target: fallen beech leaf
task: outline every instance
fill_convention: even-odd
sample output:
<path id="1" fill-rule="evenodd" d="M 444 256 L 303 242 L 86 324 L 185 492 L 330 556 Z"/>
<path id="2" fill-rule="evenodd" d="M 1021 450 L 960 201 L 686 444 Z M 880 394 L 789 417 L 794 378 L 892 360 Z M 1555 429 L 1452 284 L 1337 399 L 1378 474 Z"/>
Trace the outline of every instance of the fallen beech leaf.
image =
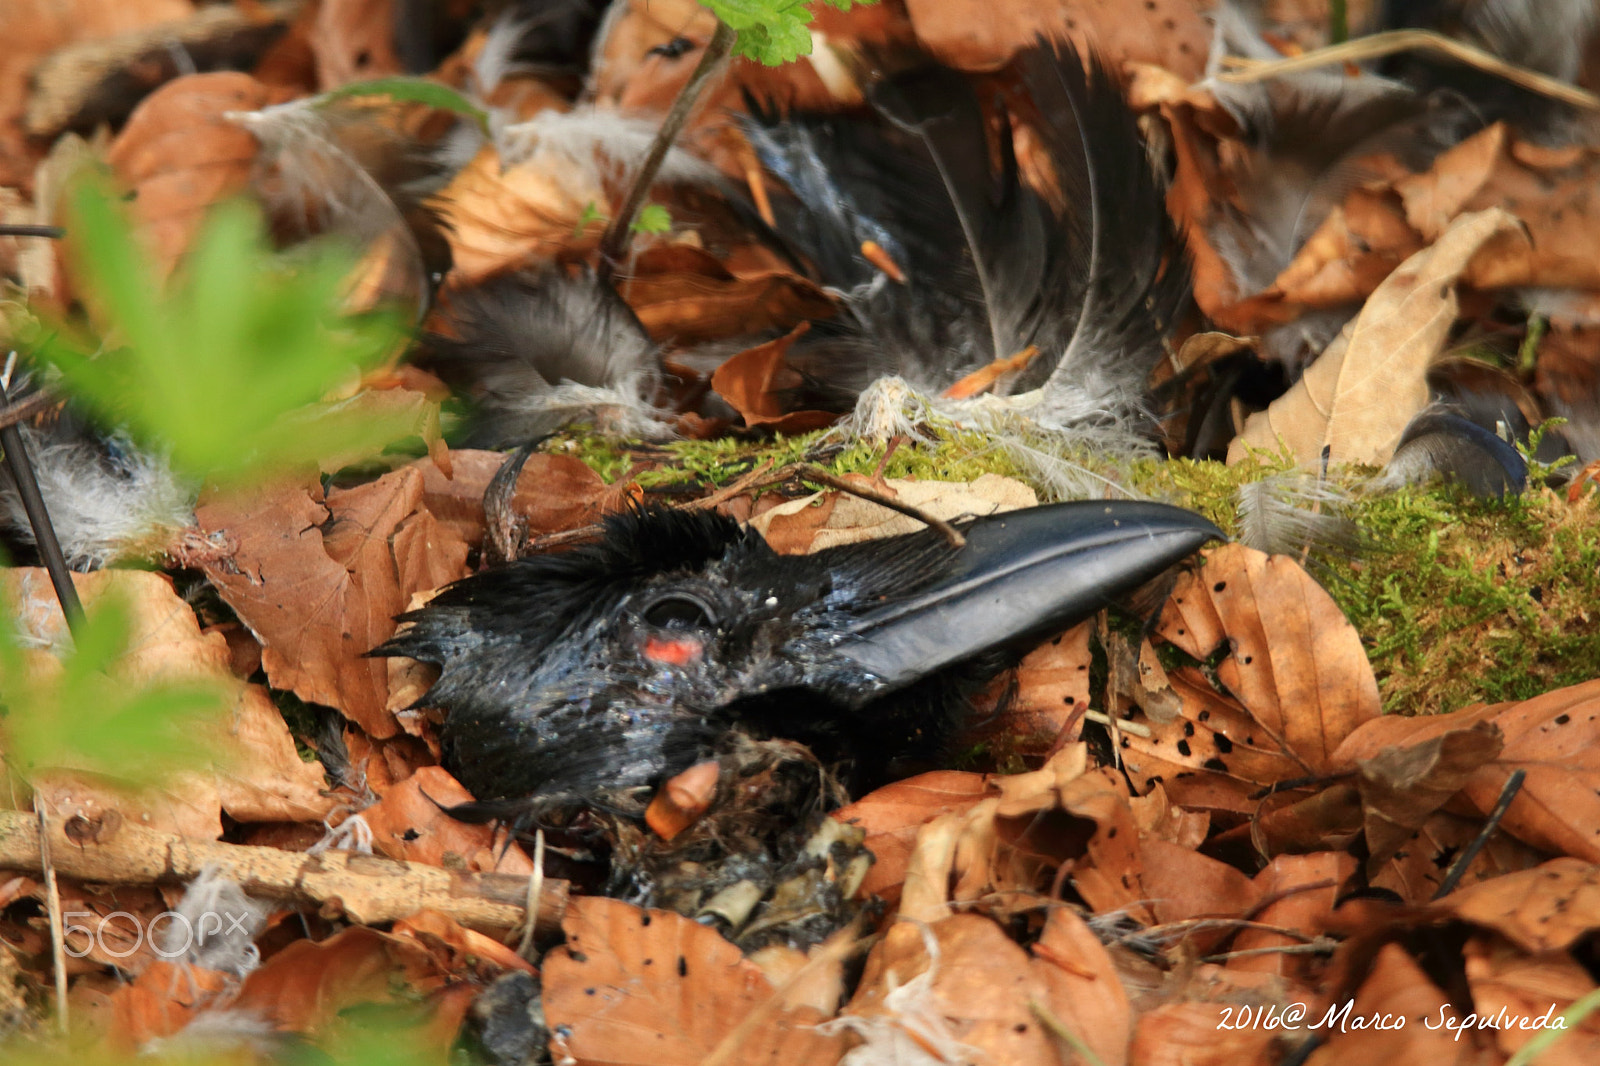
<path id="1" fill-rule="evenodd" d="M 132 685 L 210 680 L 232 701 L 226 714 L 207 726 L 212 762 L 208 769 L 181 773 L 161 788 L 131 790 L 103 777 L 74 774 L 39 775 L 36 788 L 56 800 L 58 816 L 111 809 L 146 826 L 207 840 L 222 836 L 221 811 L 242 822 L 319 819 L 329 808 L 321 763 L 302 761 L 281 715 L 262 686 L 239 683 L 230 670 L 227 642 L 220 634 L 203 632 L 191 607 L 175 592 L 171 579 L 161 573 L 110 569 L 73 577 L 86 610 L 109 595 L 117 598 L 129 613 L 129 651 L 113 666 L 114 675 Z M 43 569 L 21 568 L 0 573 L 0 600 L 15 607 L 25 631 L 43 644 L 59 644 L 68 639 L 57 599 Z"/>
<path id="2" fill-rule="evenodd" d="M 1437 913 L 1493 929 L 1529 953 L 1539 953 L 1564 950 L 1600 926 L 1600 865 L 1564 857 L 1551 860 L 1535 868 L 1490 879 L 1457 890 L 1432 906 Z"/>
<path id="3" fill-rule="evenodd" d="M 1442 807 L 1480 767 L 1501 753 L 1502 741 L 1498 728 L 1481 721 L 1470 728 L 1437 735 L 1410 746 L 1386 748 L 1360 763 L 1360 786 L 1365 815 L 1365 833 L 1369 851 L 1368 870 L 1373 873 L 1421 829 L 1433 812 Z"/>
<path id="4" fill-rule="evenodd" d="M 856 993 L 835 1024 L 862 1037 L 872 1061 L 994 1062 L 1015 1066 L 1057 1066 L 1056 1044 L 1030 1006 L 1053 1001 L 1037 959 L 1032 959 L 993 921 L 977 914 L 956 914 L 926 926 L 899 921 L 870 953 Z"/>
<path id="5" fill-rule="evenodd" d="M 1484 823 L 1480 816 L 1465 816 L 1445 810 L 1435 812 L 1401 850 L 1368 878 L 1372 886 L 1393 891 L 1408 903 L 1423 904 L 1433 899 L 1453 863 L 1481 832 Z M 1493 834 L 1466 869 L 1459 885 L 1466 886 L 1535 867 L 1547 859 L 1548 854 L 1503 831 Z"/>
<path id="6" fill-rule="evenodd" d="M 223 533 L 239 546 L 230 559 L 204 565 L 205 573 L 263 645 L 263 664 L 274 687 L 291 690 L 306 701 L 335 707 L 377 739 L 393 736 L 398 726 L 388 709 L 387 670 L 384 662 L 364 655 L 393 633 L 396 618 L 417 588 L 402 588 L 389 538 L 421 504 L 423 475 L 412 465 L 357 488 L 330 492 L 325 506 L 302 486 L 280 486 L 250 498 L 231 496 L 204 501 L 196 513 L 201 529 Z"/>
<path id="7" fill-rule="evenodd" d="M 1139 1066 L 1273 1066 L 1282 1060 L 1281 1034 L 1265 1026 L 1222 1026 L 1223 1022 L 1238 1017 L 1242 1003 L 1218 1002 L 1182 1002 L 1161 1005 L 1138 1015 L 1128 1061 Z"/>
<path id="8" fill-rule="evenodd" d="M 1082 712 L 1088 709 L 1091 656 L 1089 640 L 1094 623 L 1091 619 L 1033 649 L 1020 661 L 1012 677 L 999 679 L 995 684 L 1012 690 L 998 715 L 991 715 L 970 731 L 973 741 L 986 740 L 1011 755 L 1049 755 L 1060 745 L 1078 740 L 1081 734 Z"/>
<path id="9" fill-rule="evenodd" d="M 371 1004 L 413 1008 L 419 1014 L 390 1016 L 387 1024 L 401 1030 L 390 1038 L 403 1042 L 414 1054 L 430 1056 L 432 1061 L 445 1061 L 472 992 L 464 998 L 452 990 L 453 976 L 446 968 L 448 952 L 435 952 L 412 936 L 393 935 L 356 925 L 320 942 L 299 939 L 274 955 L 248 977 L 231 1008 L 263 1016 L 280 1031 L 307 1034 L 325 1046 L 350 1033 L 343 1027 L 361 1024 L 348 1019 L 361 1013 L 351 1009 Z"/>
<path id="10" fill-rule="evenodd" d="M 1445 1019 L 1461 1023 L 1460 1015 L 1423 969 L 1401 947 L 1391 944 L 1381 947 L 1369 973 L 1351 1002 L 1348 1018 L 1372 1019 L 1387 1018 L 1386 1026 L 1331 1025 L 1321 1030 L 1328 1035 L 1325 1048 L 1319 1053 L 1330 1066 L 1411 1066 L 1416 1063 L 1468 1063 L 1472 1045 L 1455 1039 L 1458 1031 L 1444 1027 Z M 1343 1011 L 1346 1003 L 1319 1003 L 1305 1023 L 1321 1019 L 1325 1010 Z"/>
<path id="11" fill-rule="evenodd" d="M 788 366 L 785 357 L 788 348 L 809 329 L 809 322 L 801 322 L 784 336 L 743 351 L 724 361 L 711 376 L 712 388 L 742 416 L 748 426 L 763 426 L 775 432 L 793 434 L 823 427 L 832 423 L 837 415 L 821 411 L 787 411 L 781 394 L 802 384 L 800 374 Z"/>
<path id="12" fill-rule="evenodd" d="M 227 112 L 256 110 L 288 99 L 284 90 L 264 85 L 243 73 L 220 72 L 182 76 L 164 85 L 139 104 L 109 150 L 106 161 L 133 193 L 133 216 L 154 254 L 160 277 L 168 275 L 188 249 L 209 207 L 247 188 L 259 146 L 253 135 L 223 117 Z"/>
<path id="13" fill-rule="evenodd" d="M 1229 950 L 1242 953 L 1226 961 L 1229 969 L 1277 974 L 1313 983 L 1321 970 L 1322 961 L 1303 955 L 1270 952 L 1263 949 L 1303 945 L 1308 939 L 1326 933 L 1328 917 L 1332 914 L 1348 881 L 1357 872 L 1358 862 L 1346 853 L 1320 852 L 1311 855 L 1279 855 L 1253 878 L 1253 889 L 1266 904 L 1249 916 L 1257 925 L 1239 930 L 1232 940 Z M 1266 927 L 1298 931 L 1304 938 L 1294 938 Z"/>
<path id="14" fill-rule="evenodd" d="M 69 44 L 127 33 L 193 15 L 194 5 L 188 0 L 131 0 L 111 4 L 100 0 L 9 0 L 0 7 L 0 38 L 6 45 L 0 56 L 0 186 L 20 187 L 28 185 L 40 153 L 26 138 L 22 124 L 32 70 L 47 55 Z"/>
<path id="15" fill-rule="evenodd" d="M 1428 240 L 1434 240 L 1457 215 L 1499 206 L 1516 216 L 1527 230 L 1526 240 L 1513 233 L 1503 234 L 1474 259 L 1462 280 L 1478 289 L 1535 286 L 1593 291 L 1600 288 L 1600 267 L 1591 251 L 1600 240 L 1600 216 L 1592 208 L 1593 189 L 1600 178 L 1600 150 L 1592 146 L 1543 147 L 1517 138 L 1504 124 L 1493 125 L 1441 155 L 1427 172 L 1396 182 L 1395 190 L 1403 200 L 1408 221 Z"/>
<path id="16" fill-rule="evenodd" d="M 1523 788 L 1500 823 L 1501 829 L 1544 851 L 1600 862 L 1600 845 L 1594 830 L 1600 823 L 1600 680 L 1552 691 L 1526 701 L 1475 706 L 1455 713 L 1414 718 L 1383 717 L 1350 734 L 1334 755 L 1334 763 L 1355 767 L 1385 747 L 1411 745 L 1452 731 L 1469 729 L 1481 722 L 1495 724 L 1504 740 L 1499 755 L 1470 775 L 1459 794 L 1482 817 L 1492 810 L 1509 775 L 1519 768 L 1527 773 Z"/>
<path id="17" fill-rule="evenodd" d="M 544 1010 L 553 1034 L 550 1051 L 556 1059 L 582 1066 L 695 1066 L 721 1043 L 750 1012 L 762 1006 L 775 992 L 762 970 L 714 930 L 670 911 L 642 909 L 617 900 L 585 896 L 572 899 L 563 922 L 567 943 L 547 954 L 542 965 Z M 823 1018 L 815 1009 L 774 1011 L 754 1033 L 748 1034 L 733 1062 L 834 1063 L 843 1049 L 839 1038 L 819 1035 L 812 1026 Z"/>
<path id="18" fill-rule="evenodd" d="M 1080 50 L 1092 48 L 1107 58 L 1113 71 L 1129 60 L 1159 65 L 1190 81 L 1201 77 L 1212 33 L 1198 5 L 1177 0 L 1054 0 L 1045 4 L 1025 0 L 906 0 L 905 6 L 918 37 L 927 48 L 946 63 L 966 69 L 987 70 L 1000 66 L 1018 51 L 1034 44 L 1037 36 L 1072 39 Z"/>
<path id="19" fill-rule="evenodd" d="M 1057 1021 L 1077 1036 L 1103 1066 L 1120 1066 L 1128 1061 L 1128 1051 L 1132 1033 L 1132 1013 L 1128 995 L 1113 959 L 1103 942 L 1080 917 L 1064 906 L 1051 909 L 1041 936 L 1031 947 L 1033 974 L 1047 992 L 1043 1004 Z"/>
<path id="20" fill-rule="evenodd" d="M 1473 1007 L 1478 1016 L 1508 1020 L 1492 1030 L 1495 1045 L 1502 1054 L 1514 1054 L 1575 1003 L 1593 991 L 1594 979 L 1579 962 L 1566 954 L 1527 955 L 1498 938 L 1474 936 L 1463 946 L 1464 970 L 1471 989 Z M 1542 1066 L 1585 1066 L 1600 1060 L 1600 1019 L 1591 1010 L 1577 1023 L 1566 1028 L 1559 1040 L 1534 1058 Z"/>
<path id="21" fill-rule="evenodd" d="M 1410 257 L 1378 287 L 1357 317 L 1287 392 L 1264 411 L 1250 416 L 1245 429 L 1229 448 L 1229 464 L 1245 459 L 1251 448 L 1273 452 L 1286 446 L 1301 464 L 1316 464 L 1326 445 L 1334 462 L 1384 465 L 1408 422 L 1427 402 L 1426 368 L 1442 349 L 1458 313 L 1454 286 L 1479 250 L 1500 234 L 1519 232 L 1517 220 L 1500 208 L 1460 216 L 1432 246 Z"/>
<path id="22" fill-rule="evenodd" d="M 232 978 L 228 975 L 182 962 L 156 959 L 112 995 L 108 1029 L 114 1046 L 130 1056 L 151 1041 L 170 1036 L 184 1028 L 199 1013 L 225 1000 Z M 106 962 L 130 973 L 125 960 Z"/>
<path id="23" fill-rule="evenodd" d="M 988 775 L 956 771 L 934 771 L 884 786 L 834 813 L 833 817 L 846 824 L 859 826 L 866 834 L 865 845 L 875 859 L 858 892 L 861 897 L 879 895 L 891 904 L 897 901 L 919 829 L 934 818 L 968 808 L 992 792 Z"/>
<path id="24" fill-rule="evenodd" d="M 474 797 L 443 769 L 434 765 L 419 768 L 411 777 L 383 791 L 380 802 L 360 812 L 372 831 L 374 849 L 391 858 L 428 863 L 452 869 L 529 875 L 534 869 L 521 847 L 498 840 L 491 826 L 466 823 L 450 816 L 448 808 L 474 801 Z"/>
<path id="25" fill-rule="evenodd" d="M 1255 811 L 1247 793 L 1284 780 L 1330 773 L 1335 768 L 1334 749 L 1359 726 L 1379 716 L 1380 702 L 1376 682 L 1358 634 L 1325 591 L 1291 559 L 1232 544 L 1208 552 L 1201 567 L 1178 578 L 1157 632 L 1196 659 L 1207 659 L 1226 639 L 1231 649 L 1216 669 L 1219 679 L 1237 701 L 1215 691 L 1199 672 L 1187 667 L 1171 673 L 1169 681 L 1183 703 L 1180 718 L 1167 724 L 1139 718 L 1152 732 L 1148 738 L 1128 734 L 1122 740 L 1124 764 L 1137 782 L 1160 778 L 1176 803 L 1247 814 Z"/>
<path id="26" fill-rule="evenodd" d="M 518 165 L 505 167 L 494 149 L 486 146 L 434 199 L 453 256 L 452 283 L 466 287 L 493 275 L 552 260 L 559 253 L 582 255 L 596 247 L 604 226 L 598 217 L 579 226 L 587 205 L 608 203 L 606 193 L 569 164 L 557 173 L 552 154 L 541 155 Z"/>
<path id="27" fill-rule="evenodd" d="M 816 284 L 790 271 L 772 270 L 736 274 L 710 253 L 687 245 L 669 244 L 650 247 L 639 253 L 629 278 L 621 285 L 620 294 L 629 303 L 652 338 L 684 345 L 734 336 L 747 336 L 773 329 L 791 329 L 801 321 L 832 316 L 836 306 Z"/>
<path id="28" fill-rule="evenodd" d="M 319 89 L 328 90 L 356 81 L 404 74 L 405 70 L 395 51 L 396 17 L 395 0 L 321 0 L 317 7 L 310 37 L 311 48 L 316 58 Z"/>
<path id="29" fill-rule="evenodd" d="M 798 499 L 775 507 L 754 518 L 750 524 L 757 530 L 780 538 L 787 553 L 800 554 L 912 532 L 924 527 L 922 522 L 876 503 L 840 492 L 817 494 L 825 500 L 834 498 L 817 525 L 813 504 L 817 496 Z M 1038 499 L 1031 488 L 1017 480 L 988 473 L 971 482 L 918 481 L 892 478 L 879 483 L 852 475 L 863 485 L 887 492 L 896 500 L 942 520 L 989 515 L 1036 505 Z M 801 529 L 814 530 L 813 537 L 802 545 Z M 800 515 L 801 522 L 792 526 L 786 519 Z"/>

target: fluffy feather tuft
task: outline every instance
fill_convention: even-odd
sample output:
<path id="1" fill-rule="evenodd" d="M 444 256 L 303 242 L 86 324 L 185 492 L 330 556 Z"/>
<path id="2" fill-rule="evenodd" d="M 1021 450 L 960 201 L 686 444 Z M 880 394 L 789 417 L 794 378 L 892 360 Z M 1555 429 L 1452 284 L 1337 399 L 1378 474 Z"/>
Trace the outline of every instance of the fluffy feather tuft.
<path id="1" fill-rule="evenodd" d="M 1237 542 L 1269 554 L 1300 554 L 1308 551 L 1319 554 L 1349 555 L 1359 540 L 1357 527 L 1346 515 L 1350 500 L 1347 492 L 1307 471 L 1293 470 L 1266 476 L 1240 486 L 1235 497 L 1238 522 Z"/>

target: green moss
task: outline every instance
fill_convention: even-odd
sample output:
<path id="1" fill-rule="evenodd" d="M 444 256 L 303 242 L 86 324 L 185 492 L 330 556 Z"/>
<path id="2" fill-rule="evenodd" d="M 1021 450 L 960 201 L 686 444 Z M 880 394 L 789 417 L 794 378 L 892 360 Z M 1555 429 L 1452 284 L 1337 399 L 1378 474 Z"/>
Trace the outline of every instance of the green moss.
<path id="1" fill-rule="evenodd" d="M 1574 504 L 1543 488 L 1509 501 L 1481 500 L 1449 485 L 1378 492 L 1362 488 L 1371 472 L 1357 469 L 1334 475 L 1351 495 L 1346 513 L 1360 529 L 1363 547 L 1351 557 L 1311 555 L 1312 569 L 1362 635 L 1388 712 L 1437 714 L 1476 702 L 1523 699 L 1560 686 L 1600 677 L 1600 511 L 1591 495 Z M 770 460 L 774 470 L 795 461 L 815 462 L 836 474 L 874 474 L 883 458 L 883 447 L 859 443 L 843 446 L 824 431 L 795 437 L 676 442 L 663 446 L 621 445 L 590 434 L 576 434 L 552 445 L 576 454 L 610 482 L 628 473 L 646 490 L 713 491 Z M 1233 467 L 1210 461 L 1139 459 L 1118 467 L 1130 492 L 1198 510 L 1231 534 L 1237 530 L 1236 494 L 1241 485 L 1294 466 L 1289 457 L 1259 454 Z M 934 444 L 901 443 L 884 468 L 885 477 L 969 481 L 987 472 L 1031 480 L 1016 461 L 979 433 L 949 433 Z"/>

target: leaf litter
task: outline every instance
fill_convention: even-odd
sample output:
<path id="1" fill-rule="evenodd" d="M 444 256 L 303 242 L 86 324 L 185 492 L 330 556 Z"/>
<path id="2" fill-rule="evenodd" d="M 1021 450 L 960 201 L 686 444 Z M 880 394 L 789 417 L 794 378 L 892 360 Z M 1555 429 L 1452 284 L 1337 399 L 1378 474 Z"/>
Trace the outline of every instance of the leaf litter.
<path id="1" fill-rule="evenodd" d="M 103 1048 L 161 1054 L 217 1045 L 264 1059 L 300 1039 L 341 1055 L 403 1045 L 409 1061 L 445 1062 L 486 989 L 536 973 L 539 998 L 516 1003 L 531 1042 L 572 1063 L 1279 1062 L 1306 1034 L 1230 1022 L 1294 1008 L 1408 1020 L 1402 1027 L 1332 1026 L 1310 1062 L 1505 1062 L 1531 1039 L 1515 1027 L 1444 1029 L 1444 1020 L 1560 1013 L 1593 994 L 1600 907 L 1600 680 L 1416 717 L 1385 715 L 1368 646 L 1306 558 L 1225 544 L 1178 576 L 1161 611 L 1133 622 L 1089 622 L 1045 641 L 985 697 L 962 766 L 894 781 L 830 812 L 873 858 L 853 890 L 870 907 L 824 941 L 743 951 L 714 921 L 595 894 L 573 894 L 556 931 L 480 930 L 428 909 L 374 929 L 339 911 L 278 905 L 257 937 L 259 966 L 241 974 L 172 961 L 116 932 L 70 964 L 75 1008 L 96 1015 Z M 861 103 L 850 48 L 915 43 L 963 70 L 994 71 L 1042 30 L 1093 43 L 1128 75 L 1153 151 L 1170 151 L 1169 211 L 1188 226 L 1199 311 L 1225 339 L 1182 371 L 1186 383 L 1271 352 L 1287 328 L 1314 337 L 1295 382 L 1269 403 L 1231 398 L 1219 408 L 1228 459 L 1383 465 L 1437 389 L 1429 371 L 1463 349 L 1516 382 L 1528 422 L 1559 413 L 1579 455 L 1598 424 L 1592 142 L 1553 143 L 1496 121 L 1414 166 L 1387 139 L 1313 197 L 1326 203 L 1270 272 L 1239 273 L 1226 222 L 1258 209 L 1261 138 L 1205 59 L 1213 44 L 1202 6 L 1180 2 L 970 6 L 908 2 L 818 13 L 811 56 L 774 71 L 740 59 L 681 142 L 695 164 L 652 190 L 671 222 L 638 241 L 620 290 L 684 394 L 715 398 L 677 421 L 684 434 L 803 434 L 833 424 L 838 412 L 791 402 L 811 384 L 786 358 L 808 327 L 837 311 L 839 295 L 696 198 L 769 180 L 728 115 L 745 89 L 785 96 L 796 109 Z M 199 842 L 242 843 L 244 829 L 331 842 L 340 816 L 367 829 L 369 877 L 397 860 L 458 872 L 584 882 L 584 842 L 525 840 L 450 815 L 475 799 L 442 769 L 422 674 L 368 657 L 405 611 L 481 564 L 489 521 L 483 500 L 501 454 L 448 447 L 437 395 L 371 368 L 319 402 L 387 412 L 410 452 L 359 444 L 273 483 L 211 485 L 199 499 L 191 538 L 148 570 L 104 570 L 78 581 L 85 603 L 124 598 L 131 644 L 103 673 L 121 685 L 204 679 L 224 696 L 197 730 L 207 763 L 143 784 L 0 724 L 7 837 L 39 807 L 80 849 L 104 846 L 125 823 Z M 266 198 L 257 139 L 229 116 L 410 68 L 397 50 L 393 5 L 322 0 L 249 73 L 183 73 L 148 95 L 100 155 L 126 187 L 157 278 L 179 272 L 209 207 L 243 191 Z M 441 293 L 526 266 L 589 261 L 627 173 L 596 136 L 580 167 L 553 151 L 513 154 L 502 136 L 442 146 L 422 105 L 407 136 L 460 156 L 453 174 L 420 197 L 443 220 L 453 262 Z M 634 448 L 620 467 L 586 463 L 571 440 L 529 458 L 508 504 L 532 543 L 553 548 L 688 468 L 666 449 Z M 594 97 L 627 110 L 666 107 L 714 25 L 699 5 L 623 3 L 602 42 Z M 0 64 L 0 183 L 27 204 L 49 147 L 22 135 L 28 65 L 63 45 L 187 17 L 189 4 L 55 5 Z M 916 523 L 853 494 L 758 480 L 716 501 L 791 554 L 891 535 Z M 72 684 L 74 650 L 42 570 L 8 569 L 3 598 L 20 619 L 20 674 L 45 693 Z M 1033 505 L 1037 487 L 991 473 L 960 482 L 883 476 L 892 456 L 879 452 L 857 482 L 942 519 Z M 44 875 L 0 847 L 0 923 L 28 988 L 48 986 L 50 936 Z M 61 909 L 140 928 L 177 903 L 175 884 L 111 884 L 61 877 Z M 529 93 L 504 113 L 522 121 L 573 107 L 561 77 L 535 63 L 506 75 Z M 1585 1063 L 1600 1054 L 1600 1014 L 1590 1012 L 1538 1061 Z M 480 25 L 461 53 L 429 64 L 459 90 L 481 70 L 494 30 Z M 670 834 L 719 832 L 714 799 L 678 801 Z M 708 496 L 752 473 L 753 466 L 678 483 L 687 501 Z M 1262 39 L 1287 55 L 1301 49 L 1287 30 Z M 1594 507 L 1579 478 L 1565 507 Z M 725 349 L 713 366 L 692 353 L 703 342 Z M 32 751 L 69 755 L 19 766 Z"/>

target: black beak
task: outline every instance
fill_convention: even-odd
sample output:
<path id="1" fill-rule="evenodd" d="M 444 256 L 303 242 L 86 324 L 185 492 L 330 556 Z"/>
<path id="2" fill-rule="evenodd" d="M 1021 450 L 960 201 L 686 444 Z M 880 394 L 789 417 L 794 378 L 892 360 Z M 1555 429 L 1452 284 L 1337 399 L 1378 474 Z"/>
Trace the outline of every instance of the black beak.
<path id="1" fill-rule="evenodd" d="M 1227 539 L 1220 529 L 1197 514 L 1165 504 L 1130 501 L 1083 501 L 1037 507 L 979 519 L 963 529 L 967 540 L 948 576 L 916 594 L 856 619 L 837 652 L 857 665 L 877 683 L 857 690 L 859 706 L 977 655 L 1065 629 L 1162 573 L 1213 539 Z"/>

